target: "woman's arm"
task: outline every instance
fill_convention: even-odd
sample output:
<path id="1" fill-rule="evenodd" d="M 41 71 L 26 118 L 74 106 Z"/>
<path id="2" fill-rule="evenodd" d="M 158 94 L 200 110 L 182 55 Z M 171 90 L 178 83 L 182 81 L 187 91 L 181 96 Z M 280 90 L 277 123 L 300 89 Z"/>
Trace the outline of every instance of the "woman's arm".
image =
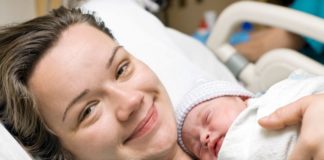
<path id="1" fill-rule="evenodd" d="M 269 129 L 280 129 L 294 124 L 301 123 L 302 125 L 297 143 L 288 160 L 320 160 L 324 159 L 324 129 L 323 125 L 324 119 L 324 94 L 313 95 L 304 97 L 295 102 L 287 105 L 280 108 L 270 115 L 259 120 L 259 124 L 263 127 Z"/>

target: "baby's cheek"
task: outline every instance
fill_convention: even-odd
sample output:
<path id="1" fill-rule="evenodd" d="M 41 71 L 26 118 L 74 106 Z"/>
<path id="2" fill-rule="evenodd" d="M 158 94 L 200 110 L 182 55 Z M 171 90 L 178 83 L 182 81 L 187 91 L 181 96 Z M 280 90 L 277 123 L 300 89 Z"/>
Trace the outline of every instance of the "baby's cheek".
<path id="1" fill-rule="evenodd" d="M 194 152 L 192 151 L 194 138 L 186 134 L 182 134 L 182 139 L 183 143 L 187 149 L 191 152 Z M 182 133 L 186 133 L 188 132 L 184 132 Z"/>

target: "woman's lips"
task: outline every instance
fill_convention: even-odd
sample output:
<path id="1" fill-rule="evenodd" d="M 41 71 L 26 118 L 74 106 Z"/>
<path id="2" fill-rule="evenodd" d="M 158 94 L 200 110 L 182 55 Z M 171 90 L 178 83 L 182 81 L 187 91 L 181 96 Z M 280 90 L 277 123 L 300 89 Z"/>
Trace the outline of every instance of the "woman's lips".
<path id="1" fill-rule="evenodd" d="M 139 122 L 139 123 L 133 132 L 125 141 L 125 143 L 126 143 L 137 138 L 142 136 L 148 133 L 153 130 L 153 129 L 156 124 L 158 117 L 158 113 L 156 108 L 154 104 L 149 110 L 143 120 Z"/>

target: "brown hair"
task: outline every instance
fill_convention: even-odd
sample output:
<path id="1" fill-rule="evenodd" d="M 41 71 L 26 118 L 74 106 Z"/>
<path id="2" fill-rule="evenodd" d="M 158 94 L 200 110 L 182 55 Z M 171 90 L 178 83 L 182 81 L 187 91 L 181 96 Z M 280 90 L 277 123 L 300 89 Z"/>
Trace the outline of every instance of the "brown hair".
<path id="1" fill-rule="evenodd" d="M 27 82 L 34 66 L 47 50 L 54 46 L 60 37 L 61 33 L 73 24 L 86 23 L 104 32 L 110 37 L 114 39 L 110 31 L 105 26 L 101 20 L 95 17 L 90 13 L 85 13 L 78 9 L 67 9 L 63 7 L 54 10 L 45 16 L 39 17 L 29 21 L 14 26 L 4 27 L 0 29 L 0 103 L 0 117 L 2 122 L 7 128 L 24 147 L 28 151 L 34 156 L 40 157 L 42 159 L 72 159 L 71 154 L 66 151 L 60 144 L 58 138 L 48 130 L 38 111 L 38 107 L 33 96 L 29 91 L 27 86 Z"/>

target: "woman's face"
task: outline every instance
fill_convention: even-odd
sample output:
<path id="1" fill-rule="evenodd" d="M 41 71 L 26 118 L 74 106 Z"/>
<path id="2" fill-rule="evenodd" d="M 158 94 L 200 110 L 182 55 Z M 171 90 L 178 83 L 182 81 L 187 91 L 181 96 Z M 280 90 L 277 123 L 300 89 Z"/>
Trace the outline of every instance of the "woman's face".
<path id="1" fill-rule="evenodd" d="M 170 100 L 164 88 L 154 73 L 144 64 L 133 57 L 123 48 L 105 34 L 87 24 L 75 24 L 62 33 L 58 42 L 42 58 L 37 64 L 28 82 L 28 87 L 37 99 L 40 113 L 48 127 L 57 135 L 62 145 L 77 159 L 105 160 L 110 159 L 158 159 L 175 150 L 176 145 L 176 126 Z"/>

